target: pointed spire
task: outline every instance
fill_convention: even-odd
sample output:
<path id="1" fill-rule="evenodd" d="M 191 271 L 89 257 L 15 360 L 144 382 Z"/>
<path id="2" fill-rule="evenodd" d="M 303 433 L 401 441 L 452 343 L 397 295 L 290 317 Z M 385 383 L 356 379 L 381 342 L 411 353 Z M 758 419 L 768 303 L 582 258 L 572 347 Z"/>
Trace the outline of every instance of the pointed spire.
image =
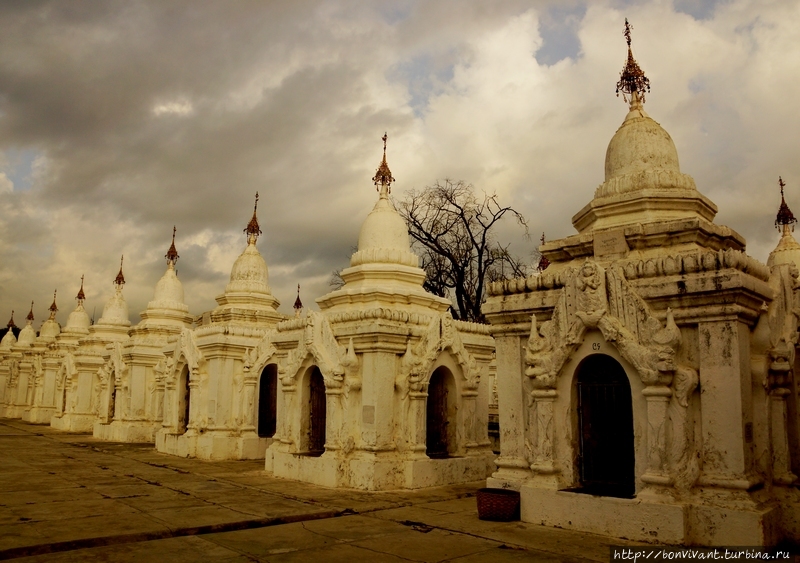
<path id="1" fill-rule="evenodd" d="M 34 301 L 32 301 L 30 311 L 26 318 L 28 322 L 28 324 L 30 324 L 34 321 L 34 317 L 33 310 Z"/>
<path id="2" fill-rule="evenodd" d="M 775 223 L 776 228 L 785 232 L 789 229 L 790 225 L 792 232 L 794 229 L 794 225 L 797 221 L 792 212 L 786 203 L 784 197 L 784 190 L 785 184 L 779 175 L 779 183 L 781 195 L 781 202 Z"/>
<path id="3" fill-rule="evenodd" d="M 167 261 L 170 266 L 174 266 L 179 258 L 179 256 L 175 246 L 175 240 L 176 228 L 177 227 L 173 226 L 172 242 L 165 257 Z"/>
<path id="4" fill-rule="evenodd" d="M 15 325 L 13 317 L 14 317 L 14 310 L 12 310 L 11 315 L 11 317 L 7 324 L 7 326 L 9 329 L 16 328 L 18 327 Z"/>
<path id="5" fill-rule="evenodd" d="M 536 269 L 540 272 L 544 271 L 550 264 L 548 259 L 542 254 L 539 263 Z M 541 244 L 544 245 L 545 243 L 545 234 L 543 231 L 541 238 Z"/>
<path id="6" fill-rule="evenodd" d="M 50 307 L 49 306 L 50 315 L 50 319 L 54 319 L 57 312 L 59 310 L 56 304 L 56 300 L 57 290 L 54 290 L 54 296 L 53 301 Z"/>
<path id="7" fill-rule="evenodd" d="M 391 183 L 395 181 L 388 166 L 386 158 L 386 148 L 388 136 L 386 132 L 382 138 L 383 142 L 383 157 L 374 177 L 372 179 L 382 198 L 387 197 L 391 192 Z"/>
<path id="8" fill-rule="evenodd" d="M 631 44 L 631 31 L 632 27 L 626 17 L 625 22 L 625 29 L 623 33 L 626 39 L 628 50 L 627 60 L 616 86 L 616 93 L 618 97 L 621 90 L 623 94 L 623 99 L 630 104 L 631 109 L 638 109 L 645 100 L 645 91 L 650 92 L 650 82 L 632 55 Z"/>
<path id="9" fill-rule="evenodd" d="M 253 215 L 250 221 L 247 225 L 244 231 L 247 235 L 248 240 L 248 244 L 255 244 L 258 237 L 262 232 L 260 229 L 259 224 L 257 218 L 257 208 L 259 197 L 258 191 L 255 195 L 255 202 Z"/>
<path id="10" fill-rule="evenodd" d="M 76 301 L 77 300 L 79 305 L 82 305 L 85 299 L 85 295 L 83 287 L 84 283 L 84 275 L 82 275 L 81 278 L 81 285 L 78 293 L 76 297 Z"/>
<path id="11" fill-rule="evenodd" d="M 117 289 L 121 289 L 121 286 L 125 284 L 125 279 L 123 273 L 122 267 L 123 265 L 124 255 L 122 255 L 121 258 L 120 265 L 120 269 L 114 281 L 114 284 L 119 288 Z"/>
<path id="12" fill-rule="evenodd" d="M 299 317 L 301 311 L 303 307 L 302 300 L 301 302 L 300 295 L 300 284 L 298 284 L 297 289 L 297 296 L 295 301 L 293 307 L 295 311 L 295 316 Z"/>

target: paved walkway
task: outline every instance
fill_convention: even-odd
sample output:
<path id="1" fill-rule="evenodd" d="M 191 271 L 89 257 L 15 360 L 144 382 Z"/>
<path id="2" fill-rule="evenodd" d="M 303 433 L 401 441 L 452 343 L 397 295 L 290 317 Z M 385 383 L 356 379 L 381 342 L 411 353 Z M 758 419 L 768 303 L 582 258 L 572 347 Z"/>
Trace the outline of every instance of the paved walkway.
<path id="1" fill-rule="evenodd" d="M 62 433 L 45 426 L 27 424 L 16 420 L 0 419 L 0 560 L 62 562 L 133 561 L 274 562 L 307 561 L 462 561 L 609 561 L 609 545 L 634 545 L 627 542 L 522 523 L 494 523 L 477 520 L 474 492 L 483 482 L 424 490 L 371 493 L 349 490 L 336 490 L 274 478 L 264 473 L 262 461 L 213 462 L 179 458 L 158 453 L 151 445 L 110 443 L 94 440 L 91 435 Z"/>

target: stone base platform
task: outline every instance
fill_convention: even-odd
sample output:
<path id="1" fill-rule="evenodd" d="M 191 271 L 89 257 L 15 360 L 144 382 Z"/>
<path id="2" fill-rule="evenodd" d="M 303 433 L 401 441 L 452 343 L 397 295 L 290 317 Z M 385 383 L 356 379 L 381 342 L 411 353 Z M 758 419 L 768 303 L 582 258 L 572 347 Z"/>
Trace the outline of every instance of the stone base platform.
<path id="1" fill-rule="evenodd" d="M 71 432 L 77 432 L 84 433 L 93 431 L 93 426 L 96 419 L 94 413 L 88 414 L 66 413 L 61 416 L 54 415 L 51 420 L 50 424 L 54 429 Z"/>
<path id="2" fill-rule="evenodd" d="M 573 492 L 543 489 L 524 484 L 520 488 L 522 521 L 542 525 L 638 541 L 666 544 L 717 546 L 747 546 L 774 545 L 778 544 L 780 510 L 777 505 L 760 506 L 750 502 L 707 504 L 688 502 L 671 503 L 660 500 L 639 497 L 631 499 L 597 496 Z"/>
<path id="3" fill-rule="evenodd" d="M 56 407 L 40 407 L 32 407 L 29 409 L 24 411 L 21 418 L 24 421 L 36 424 L 50 424 L 53 416 L 56 412 Z"/>
<path id="4" fill-rule="evenodd" d="M 208 431 L 200 433 L 191 429 L 184 433 L 178 434 L 163 430 L 156 433 L 155 439 L 156 451 L 182 457 L 189 457 L 210 460 L 233 460 L 264 459 L 266 450 L 272 442 L 272 438 L 262 438 L 253 432 L 245 433 L 238 435 L 232 431 Z"/>
<path id="5" fill-rule="evenodd" d="M 141 443 L 154 443 L 156 432 L 161 429 L 161 424 L 156 422 L 140 421 L 113 421 L 110 423 L 103 423 L 99 421 L 95 421 L 93 428 L 93 436 L 98 439 L 106 441 L 118 442 Z"/>
<path id="6" fill-rule="evenodd" d="M 494 454 L 490 451 L 478 453 L 474 455 L 441 459 L 405 459 L 396 453 L 386 454 L 377 454 L 370 452 L 356 452 L 345 458 L 335 451 L 327 451 L 319 457 L 278 451 L 270 448 L 266 454 L 265 469 L 276 477 L 296 480 L 329 487 L 343 487 L 371 491 L 410 489 L 417 489 L 470 482 L 487 478 L 493 468 Z"/>

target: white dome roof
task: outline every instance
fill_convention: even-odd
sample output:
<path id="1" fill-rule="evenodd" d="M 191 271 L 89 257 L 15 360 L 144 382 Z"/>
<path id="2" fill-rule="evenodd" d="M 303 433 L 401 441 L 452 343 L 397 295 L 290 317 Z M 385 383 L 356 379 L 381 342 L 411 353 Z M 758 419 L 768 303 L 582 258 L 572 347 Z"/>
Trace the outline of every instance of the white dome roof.
<path id="1" fill-rule="evenodd" d="M 55 338 L 61 331 L 60 325 L 53 318 L 49 318 L 44 322 L 40 328 L 39 335 L 39 339 L 51 338 Z"/>
<path id="2" fill-rule="evenodd" d="M 165 273 L 156 285 L 153 300 L 147 304 L 149 309 L 155 308 L 178 309 L 183 310 L 186 308 L 184 302 L 184 290 L 182 285 L 175 272 L 173 264 L 169 263 L 168 267 Z"/>
<path id="3" fill-rule="evenodd" d="M 127 304 L 122 294 L 121 286 L 118 286 L 116 292 L 106 304 L 104 308 L 102 316 L 97 324 L 109 325 L 130 326 L 129 313 Z"/>
<path id="4" fill-rule="evenodd" d="M 234 263 L 231 271 L 230 280 L 225 289 L 225 293 L 236 292 L 248 292 L 263 293 L 270 294 L 270 289 L 268 283 L 268 270 L 266 262 L 259 252 L 255 245 L 255 239 L 248 243 L 246 248 Z"/>
<path id="5" fill-rule="evenodd" d="M 89 326 L 91 325 L 91 321 L 82 304 L 80 302 L 75 309 L 69 315 L 66 326 L 64 329 L 65 332 L 83 332 L 88 331 Z"/>
<path id="6" fill-rule="evenodd" d="M 35 340 L 36 334 L 30 322 L 21 330 L 17 340 L 17 344 L 32 344 Z"/>
<path id="7" fill-rule="evenodd" d="M 13 332 L 10 327 L 0 343 L 0 348 L 5 349 L 10 349 L 17 341 L 16 337 L 14 336 Z"/>
<path id="8" fill-rule="evenodd" d="M 357 250 L 362 251 L 372 249 L 393 249 L 409 251 L 410 243 L 406 224 L 387 197 L 381 197 L 365 220 L 360 231 Z"/>
<path id="9" fill-rule="evenodd" d="M 794 237 L 790 225 L 784 225 L 783 234 L 777 246 L 770 254 L 767 261 L 767 265 L 771 267 L 777 265 L 792 264 L 796 267 L 800 268 L 800 245 Z"/>
<path id="10" fill-rule="evenodd" d="M 419 257 L 410 251 L 410 241 L 406 223 L 389 200 L 386 186 L 383 186 L 380 197 L 362 225 L 359 236 L 358 250 L 351 258 L 351 266 L 372 263 L 389 263 L 400 264 L 413 267 L 418 267 Z"/>
<path id="11" fill-rule="evenodd" d="M 669 134 L 640 107 L 630 111 L 608 145 L 605 162 L 605 180 L 650 169 L 661 169 L 680 173 L 677 150 Z"/>

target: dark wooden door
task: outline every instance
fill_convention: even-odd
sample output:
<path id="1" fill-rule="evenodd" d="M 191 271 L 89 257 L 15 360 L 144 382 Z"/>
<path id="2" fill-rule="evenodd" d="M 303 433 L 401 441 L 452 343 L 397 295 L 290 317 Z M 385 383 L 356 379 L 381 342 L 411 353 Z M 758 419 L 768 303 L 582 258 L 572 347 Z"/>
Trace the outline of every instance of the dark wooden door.
<path id="1" fill-rule="evenodd" d="M 185 433 L 188 428 L 188 425 L 190 421 L 190 390 L 189 383 L 190 375 L 187 368 L 182 373 L 179 392 L 182 393 L 179 409 L 179 427 L 180 431 Z"/>
<path id="2" fill-rule="evenodd" d="M 633 416 L 630 384 L 622 367 L 616 360 L 608 356 L 598 354 L 587 357 L 578 368 L 578 402 L 580 453 L 579 459 L 581 487 L 584 492 L 605 496 L 632 497 L 635 491 L 634 470 Z"/>
<path id="3" fill-rule="evenodd" d="M 276 428 L 277 386 L 277 365 L 271 363 L 263 370 L 260 378 L 258 408 L 258 435 L 261 437 L 271 437 L 275 434 Z"/>
<path id="4" fill-rule="evenodd" d="M 309 426 L 309 439 L 308 454 L 319 456 L 324 452 L 324 448 L 326 436 L 326 399 L 324 382 L 323 377 L 318 368 L 315 368 L 310 377 L 309 410 L 310 417 Z"/>
<path id="5" fill-rule="evenodd" d="M 109 402 L 108 419 L 112 421 L 115 417 L 116 401 L 116 388 L 112 373 L 112 377 L 109 378 L 109 394 L 110 392 Z"/>
<path id="6" fill-rule="evenodd" d="M 448 456 L 448 419 L 447 415 L 448 399 L 448 391 L 443 377 L 434 371 L 428 389 L 426 425 L 426 454 L 431 458 L 444 458 Z"/>

